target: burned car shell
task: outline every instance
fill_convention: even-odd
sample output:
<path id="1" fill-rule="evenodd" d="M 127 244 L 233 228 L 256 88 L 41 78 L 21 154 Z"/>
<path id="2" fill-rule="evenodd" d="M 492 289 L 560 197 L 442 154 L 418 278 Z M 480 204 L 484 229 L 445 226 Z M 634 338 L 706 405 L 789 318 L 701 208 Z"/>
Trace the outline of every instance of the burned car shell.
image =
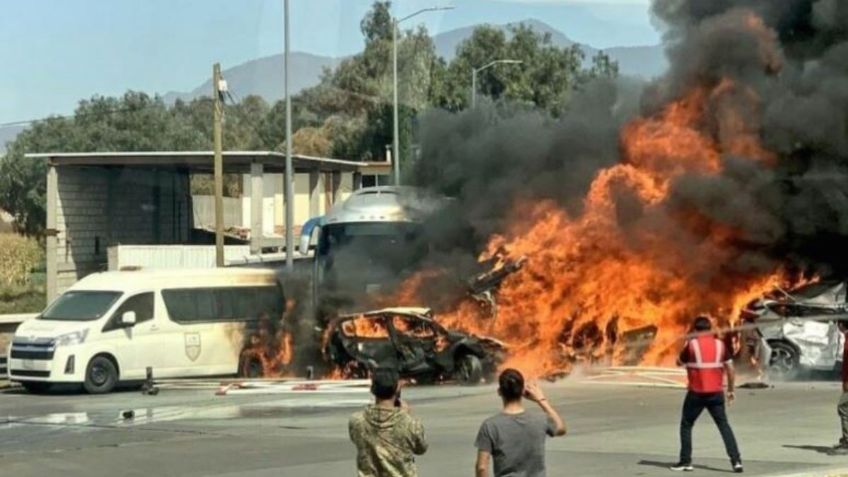
<path id="1" fill-rule="evenodd" d="M 836 322 L 848 320 L 848 304 L 846 300 L 846 282 L 820 282 L 804 286 L 789 292 L 780 291 L 749 303 L 742 311 L 743 323 L 757 325 L 746 337 L 749 344 L 758 339 L 769 348 L 764 355 L 769 356 L 768 372 L 784 377 L 793 377 L 800 369 L 831 370 L 840 365 L 842 360 L 845 339 Z"/>
<path id="2" fill-rule="evenodd" d="M 507 346 L 496 339 L 478 336 L 446 329 L 434 319 L 430 310 L 426 308 L 389 308 L 361 313 L 342 315 L 331 322 L 327 329 L 324 351 L 325 358 L 355 376 L 364 377 L 370 369 L 376 366 L 396 367 L 403 377 L 414 378 L 420 381 L 432 381 L 442 379 L 455 379 L 466 384 L 475 384 L 493 375 L 504 355 Z"/>

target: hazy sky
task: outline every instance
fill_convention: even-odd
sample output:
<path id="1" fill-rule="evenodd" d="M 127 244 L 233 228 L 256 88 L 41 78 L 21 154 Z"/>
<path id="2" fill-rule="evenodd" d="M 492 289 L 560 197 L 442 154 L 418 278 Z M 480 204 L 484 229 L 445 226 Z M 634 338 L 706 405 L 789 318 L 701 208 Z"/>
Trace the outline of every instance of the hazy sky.
<path id="1" fill-rule="evenodd" d="M 282 0 L 3 0 L 0 21 L 0 123 L 38 118 L 51 114 L 71 113 L 78 100 L 95 94 L 116 95 L 130 89 L 159 93 L 190 90 L 202 83 L 211 72 L 211 64 L 219 60 L 224 68 L 282 51 Z M 398 0 L 392 5 L 398 17 L 432 5 L 455 5 L 453 11 L 422 14 L 403 26 L 411 27 L 421 22 L 434 34 L 478 23 L 506 23 L 535 17 L 566 33 L 572 39 L 599 47 L 658 43 L 659 39 L 649 20 L 647 0 Z M 363 43 L 358 23 L 373 1 L 369 0 L 291 0 L 292 50 L 339 57 L 360 51 Z"/>

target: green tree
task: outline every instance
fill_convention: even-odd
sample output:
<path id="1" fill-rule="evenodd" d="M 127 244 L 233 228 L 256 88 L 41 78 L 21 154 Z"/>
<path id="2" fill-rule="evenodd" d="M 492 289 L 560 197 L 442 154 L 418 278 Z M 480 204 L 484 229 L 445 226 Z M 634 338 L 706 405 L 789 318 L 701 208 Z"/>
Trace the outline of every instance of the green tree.
<path id="1" fill-rule="evenodd" d="M 592 65 L 587 74 L 590 79 L 601 78 L 614 78 L 618 76 L 619 72 L 619 66 L 617 62 L 611 58 L 608 54 L 603 51 L 599 51 L 592 57 Z"/>
<path id="2" fill-rule="evenodd" d="M 607 56 L 598 59 L 598 74 L 590 74 L 583 70 L 584 53 L 578 45 L 561 48 L 552 44 L 550 34 L 539 34 L 526 25 L 518 25 L 508 32 L 489 26 L 476 27 L 471 36 L 459 45 L 455 59 L 447 66 L 443 82 L 433 96 L 434 103 L 443 108 L 455 111 L 467 108 L 470 104 L 472 81 L 472 69 L 481 67 L 494 60 L 509 59 L 522 61 L 520 65 L 510 64 L 496 65 L 480 72 L 477 79 L 477 99 L 488 98 L 495 101 L 508 101 L 540 108 L 557 114 L 566 106 L 573 91 L 593 77 L 617 75 L 617 65 Z"/>

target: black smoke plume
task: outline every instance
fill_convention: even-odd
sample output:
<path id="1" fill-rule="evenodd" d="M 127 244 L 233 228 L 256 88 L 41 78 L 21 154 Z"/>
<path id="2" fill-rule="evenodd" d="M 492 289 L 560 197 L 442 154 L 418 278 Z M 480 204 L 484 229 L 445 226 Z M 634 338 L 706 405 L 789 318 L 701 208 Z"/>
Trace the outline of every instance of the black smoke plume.
<path id="1" fill-rule="evenodd" d="M 458 199 L 451 216 L 439 222 L 438 237 L 453 237 L 454 249 L 442 247 L 444 256 L 475 257 L 493 233 L 503 232 L 506 219 L 520 199 L 554 199 L 572 213 L 578 213 L 589 184 L 600 169 L 622 161 L 619 140 L 621 126 L 637 114 L 650 115 L 696 86 L 712 87 L 729 78 L 740 91 L 751 91 L 757 99 L 743 116 L 766 149 L 775 155 L 775 161 L 754 161 L 728 154 L 723 159 L 720 174 L 688 174 L 676 179 L 666 206 L 669 217 L 679 211 L 696 212 L 704 221 L 739 231 L 732 262 L 721 265 L 723 274 L 765 273 L 781 265 L 797 272 L 846 276 L 848 267 L 842 252 L 848 242 L 848 40 L 848 0 L 656 0 L 651 8 L 659 28 L 664 30 L 664 42 L 670 65 L 667 74 L 643 88 L 598 82 L 578 93 L 557 119 L 543 113 L 493 105 L 459 113 L 432 111 L 421 122 L 422 156 L 412 169 L 413 182 Z M 721 144 L 725 136 L 718 122 L 702 126 Z M 637 210 L 621 216 L 626 227 Z M 627 197 L 621 197 L 620 209 L 628 211 Z M 465 263 L 469 261 L 453 259 L 442 262 Z"/>

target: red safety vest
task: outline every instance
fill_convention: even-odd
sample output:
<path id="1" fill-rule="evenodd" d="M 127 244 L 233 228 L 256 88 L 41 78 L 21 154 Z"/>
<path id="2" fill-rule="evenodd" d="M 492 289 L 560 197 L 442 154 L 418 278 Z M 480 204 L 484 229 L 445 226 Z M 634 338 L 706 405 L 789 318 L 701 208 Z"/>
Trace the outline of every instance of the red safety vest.
<path id="1" fill-rule="evenodd" d="M 711 335 L 702 335 L 687 341 L 687 348 L 689 359 L 686 364 L 688 377 L 688 390 L 699 393 L 717 393 L 723 391 L 723 384 L 725 349 L 725 343 Z"/>

